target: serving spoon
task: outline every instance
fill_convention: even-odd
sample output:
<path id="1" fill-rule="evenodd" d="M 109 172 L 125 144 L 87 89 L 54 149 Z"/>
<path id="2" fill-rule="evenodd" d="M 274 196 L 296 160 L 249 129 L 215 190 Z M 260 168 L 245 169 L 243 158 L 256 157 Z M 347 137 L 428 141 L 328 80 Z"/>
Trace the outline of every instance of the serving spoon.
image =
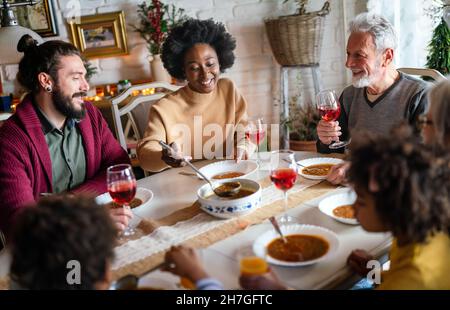
<path id="1" fill-rule="evenodd" d="M 282 240 L 285 244 L 288 242 L 286 238 L 281 231 L 281 230 L 274 216 L 273 216 L 269 218 L 269 220 L 273 226 L 274 228 L 280 236 Z"/>
<path id="2" fill-rule="evenodd" d="M 235 181 L 231 182 L 226 182 L 222 183 L 218 186 L 216 186 L 199 170 L 189 161 L 183 157 L 180 159 L 184 162 L 191 168 L 206 180 L 215 194 L 220 197 L 230 197 L 238 193 L 241 188 L 241 186 L 240 182 Z M 171 146 L 160 140 L 159 143 L 162 147 L 174 153 L 175 153 Z"/>

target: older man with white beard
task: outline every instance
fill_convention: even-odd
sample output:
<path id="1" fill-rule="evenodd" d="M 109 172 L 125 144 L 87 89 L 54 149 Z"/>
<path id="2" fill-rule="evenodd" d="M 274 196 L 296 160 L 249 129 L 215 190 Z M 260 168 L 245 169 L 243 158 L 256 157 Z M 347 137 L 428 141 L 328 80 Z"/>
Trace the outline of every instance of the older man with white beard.
<path id="1" fill-rule="evenodd" d="M 411 126 L 415 126 L 417 117 L 424 112 L 427 105 L 427 83 L 397 71 L 394 65 L 394 59 L 397 40 L 393 27 L 386 19 L 379 15 L 368 13 L 361 13 L 350 24 L 350 34 L 347 45 L 347 56 L 346 67 L 352 71 L 352 85 L 345 88 L 340 97 L 341 113 L 337 121 L 328 122 L 321 120 L 317 127 L 318 136 L 317 149 L 320 153 L 343 152 L 344 148 L 332 149 L 328 147 L 333 141 L 350 139 L 352 133 L 364 130 L 382 134 L 388 134 L 390 129 L 398 124 L 403 120 L 407 120 Z M 335 166 L 328 176 L 328 180 L 333 183 L 340 183 L 345 180 L 346 164 Z"/>

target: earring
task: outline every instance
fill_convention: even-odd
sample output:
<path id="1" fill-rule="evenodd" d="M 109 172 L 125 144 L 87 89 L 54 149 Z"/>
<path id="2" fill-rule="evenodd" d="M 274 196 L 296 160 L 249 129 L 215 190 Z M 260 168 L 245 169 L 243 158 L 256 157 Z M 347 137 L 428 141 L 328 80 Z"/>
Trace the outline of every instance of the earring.
<path id="1" fill-rule="evenodd" d="M 49 85 L 45 87 L 45 90 L 50 93 L 52 92 L 52 88 L 51 85 Z"/>

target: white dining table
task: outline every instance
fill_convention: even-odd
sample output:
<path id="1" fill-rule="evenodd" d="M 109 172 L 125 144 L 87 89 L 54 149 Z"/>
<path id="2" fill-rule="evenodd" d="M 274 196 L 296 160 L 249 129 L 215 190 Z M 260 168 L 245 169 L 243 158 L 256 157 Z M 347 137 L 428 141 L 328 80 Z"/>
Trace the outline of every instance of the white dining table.
<path id="1" fill-rule="evenodd" d="M 355 249 L 364 249 L 376 257 L 380 257 L 386 254 L 391 244 L 391 235 L 386 233 L 369 233 L 364 231 L 361 226 L 349 225 L 338 222 L 319 211 L 318 206 L 320 200 L 330 195 L 348 190 L 348 188 L 342 187 L 330 191 L 326 194 L 301 204 L 289 210 L 288 214 L 294 217 L 298 223 L 316 225 L 326 228 L 337 234 L 339 241 L 339 248 L 333 256 L 313 265 L 300 267 L 292 267 L 270 266 L 284 284 L 294 289 L 312 289 L 335 288 L 354 275 L 346 265 L 347 256 Z M 149 189 L 155 194 L 148 208 L 135 211 L 134 226 L 142 219 L 160 219 L 178 210 L 189 207 L 197 198 L 197 189 L 206 182 L 193 175 L 184 175 L 179 172 L 192 172 L 189 167 L 182 167 L 169 169 L 163 172 L 138 180 L 138 186 Z M 238 289 L 239 266 L 237 257 L 237 253 L 243 248 L 252 246 L 257 237 L 269 230 L 273 229 L 267 220 L 262 223 L 251 226 L 240 232 L 199 251 L 206 270 L 209 274 L 222 282 L 225 289 Z M 169 273 L 158 270 L 151 270 L 140 279 L 140 284 L 144 286 L 149 283 L 165 283 L 164 288 L 178 288 L 179 278 Z M 268 177 L 268 153 L 261 153 L 262 163 L 261 168 L 250 175 L 250 179 L 259 180 Z M 0 253 L 0 278 L 8 273 L 10 259 L 6 250 Z M 325 155 L 307 152 L 295 152 L 297 160 Z M 194 163 L 197 167 L 201 167 L 213 161 L 201 161 Z M 303 181 L 300 176 L 298 182 Z"/>
<path id="2" fill-rule="evenodd" d="M 391 235 L 386 233 L 369 233 L 364 231 L 360 225 L 348 225 L 338 222 L 319 211 L 318 204 L 323 198 L 333 194 L 348 191 L 348 188 L 342 187 L 331 191 L 325 195 L 306 202 L 288 211 L 300 224 L 311 224 L 326 228 L 336 233 L 339 240 L 339 248 L 335 255 L 314 265 L 301 267 L 290 267 L 270 266 L 286 285 L 295 289 L 312 289 L 335 288 L 354 275 L 346 265 L 347 257 L 353 249 L 364 249 L 376 257 L 380 257 L 386 254 L 391 244 Z M 152 190 L 155 194 L 150 207 L 137 213 L 138 217 L 157 219 L 164 217 L 177 210 L 191 206 L 197 198 L 197 189 L 206 182 L 194 176 L 184 175 L 184 172 L 192 172 L 189 167 L 183 167 L 170 170 L 139 180 L 138 185 Z M 210 275 L 220 280 L 226 289 L 238 289 L 239 266 L 237 254 L 242 248 L 251 247 L 258 236 L 273 228 L 267 220 L 260 224 L 252 226 L 239 233 L 227 238 L 199 251 L 206 270 Z M 179 278 L 168 273 L 157 270 L 150 272 L 141 278 L 142 285 L 148 282 L 154 283 L 158 281 L 171 282 L 174 286 L 179 282 Z M 260 180 L 269 176 L 268 164 L 270 153 L 261 153 L 262 163 L 261 168 L 249 177 L 254 180 Z M 322 157 L 327 155 L 308 152 L 296 152 L 296 160 L 321 156 Z M 213 161 L 202 161 L 194 164 L 198 167 L 202 167 Z M 298 182 L 302 182 L 302 177 L 299 177 Z"/>

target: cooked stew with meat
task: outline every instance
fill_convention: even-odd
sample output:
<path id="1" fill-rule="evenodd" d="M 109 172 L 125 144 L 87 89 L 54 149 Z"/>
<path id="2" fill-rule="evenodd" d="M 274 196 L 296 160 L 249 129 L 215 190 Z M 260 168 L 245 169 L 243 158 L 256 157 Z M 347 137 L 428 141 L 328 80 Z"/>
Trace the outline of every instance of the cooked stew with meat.
<path id="1" fill-rule="evenodd" d="M 211 178 L 214 179 L 222 179 L 235 178 L 240 177 L 244 175 L 244 173 L 238 172 L 224 172 L 226 173 L 221 173 L 216 175 Z"/>
<path id="2" fill-rule="evenodd" d="M 302 173 L 304 174 L 316 176 L 327 176 L 332 166 L 334 166 L 334 164 L 317 164 L 315 165 L 311 165 L 304 168 L 303 167 Z"/>
<path id="3" fill-rule="evenodd" d="M 256 192 L 253 190 L 245 189 L 241 188 L 237 193 L 229 197 L 220 197 L 213 193 L 212 194 L 204 198 L 208 199 L 221 200 L 231 200 L 246 197 Z"/>
<path id="4" fill-rule="evenodd" d="M 287 242 L 286 243 L 280 238 L 274 239 L 267 247 L 268 255 L 280 261 L 293 262 L 301 262 L 316 259 L 326 254 L 329 248 L 329 243 L 321 236 L 296 234 L 295 235 L 286 235 Z"/>
<path id="5" fill-rule="evenodd" d="M 334 209 L 333 210 L 333 215 L 337 217 L 345 218 L 350 219 L 355 219 L 355 211 L 353 205 L 342 205 L 344 206 L 339 206 Z"/>

